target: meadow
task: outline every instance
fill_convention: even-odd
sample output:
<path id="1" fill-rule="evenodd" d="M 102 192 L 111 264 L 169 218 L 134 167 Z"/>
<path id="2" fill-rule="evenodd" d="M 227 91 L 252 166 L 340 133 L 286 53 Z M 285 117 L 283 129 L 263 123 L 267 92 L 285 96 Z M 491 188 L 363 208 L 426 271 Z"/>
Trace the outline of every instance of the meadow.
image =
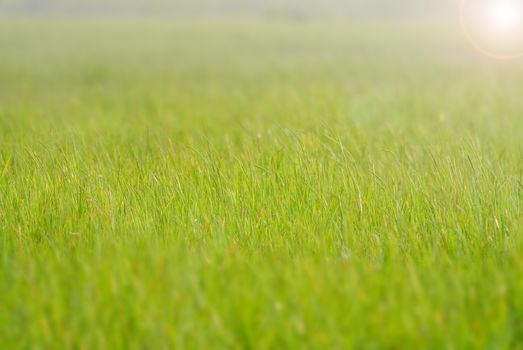
<path id="1" fill-rule="evenodd" d="M 456 28 L 419 23 L 376 23 L 231 20 L 5 20 L 0 23 L 0 343 L 2 349 L 252 349 L 514 349 L 523 347 L 523 62 L 494 62 L 469 49 Z"/>

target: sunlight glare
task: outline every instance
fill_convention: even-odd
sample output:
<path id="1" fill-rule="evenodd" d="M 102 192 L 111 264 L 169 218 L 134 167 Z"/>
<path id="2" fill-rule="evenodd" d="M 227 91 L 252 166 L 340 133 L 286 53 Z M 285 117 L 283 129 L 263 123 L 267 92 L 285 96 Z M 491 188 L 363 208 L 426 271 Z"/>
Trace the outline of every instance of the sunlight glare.
<path id="1" fill-rule="evenodd" d="M 492 58 L 499 59 L 514 59 L 523 57 L 523 0 L 461 0 L 461 25 L 466 38 L 472 46 L 482 53 Z"/>
<path id="2" fill-rule="evenodd" d="M 521 24 L 522 17 L 521 16 L 521 5 L 514 1 L 498 1 L 500 0 L 491 2 L 488 11 L 488 18 L 491 29 L 497 32 L 510 33 L 517 29 Z"/>

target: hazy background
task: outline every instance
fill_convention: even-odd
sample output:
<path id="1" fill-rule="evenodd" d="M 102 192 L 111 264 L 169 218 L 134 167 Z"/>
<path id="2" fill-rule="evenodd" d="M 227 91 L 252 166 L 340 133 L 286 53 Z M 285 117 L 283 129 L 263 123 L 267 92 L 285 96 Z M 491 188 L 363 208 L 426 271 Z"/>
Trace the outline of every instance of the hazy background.
<path id="1" fill-rule="evenodd" d="M 34 16 L 138 16 L 209 17 L 238 16 L 272 18 L 312 19 L 317 18 L 347 17 L 360 18 L 382 18 L 386 17 L 402 19 L 448 19 L 453 17 L 458 0 L 262 0 L 111 0 L 0 0 L 0 13 L 3 17 Z"/>

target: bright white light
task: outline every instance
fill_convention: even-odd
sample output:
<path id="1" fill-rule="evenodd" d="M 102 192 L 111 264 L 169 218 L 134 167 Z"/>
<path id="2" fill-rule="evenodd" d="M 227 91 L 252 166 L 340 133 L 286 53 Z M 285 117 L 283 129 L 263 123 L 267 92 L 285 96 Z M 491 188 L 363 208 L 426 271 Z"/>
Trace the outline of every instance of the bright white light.
<path id="1" fill-rule="evenodd" d="M 518 29 L 522 21 L 522 5 L 515 1 L 493 0 L 488 9 L 488 19 L 491 29 L 498 32 L 511 33 Z"/>
<path id="2" fill-rule="evenodd" d="M 466 38 L 472 46 L 482 53 L 492 58 L 499 59 L 510 59 L 523 58 L 523 0 L 460 0 L 461 6 L 461 23 Z"/>

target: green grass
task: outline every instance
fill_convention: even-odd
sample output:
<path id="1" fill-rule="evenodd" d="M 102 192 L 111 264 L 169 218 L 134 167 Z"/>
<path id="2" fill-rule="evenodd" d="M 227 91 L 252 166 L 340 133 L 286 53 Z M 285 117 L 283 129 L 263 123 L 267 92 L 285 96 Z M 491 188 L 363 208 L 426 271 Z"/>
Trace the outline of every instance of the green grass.
<path id="1" fill-rule="evenodd" d="M 523 70 L 520 63 L 489 62 L 467 48 L 457 32 L 425 25 L 322 23 L 87 21 L 5 21 L 0 24 L 0 343 L 2 349 L 118 348 L 135 349 L 204 348 L 508 349 L 523 348 Z"/>

